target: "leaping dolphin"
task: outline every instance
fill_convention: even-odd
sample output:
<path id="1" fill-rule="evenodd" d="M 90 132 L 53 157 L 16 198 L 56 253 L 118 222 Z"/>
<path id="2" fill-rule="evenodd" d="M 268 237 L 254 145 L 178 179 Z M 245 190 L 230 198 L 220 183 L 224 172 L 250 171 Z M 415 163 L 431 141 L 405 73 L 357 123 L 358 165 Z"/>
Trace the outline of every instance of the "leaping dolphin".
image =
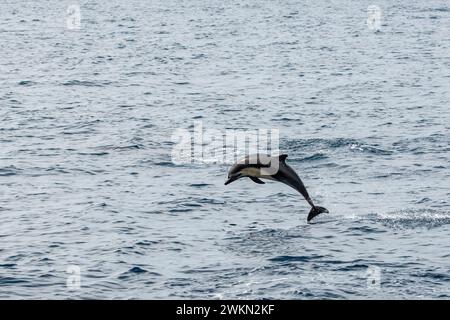
<path id="1" fill-rule="evenodd" d="M 327 213 L 329 212 L 326 208 L 315 206 L 301 180 L 294 170 L 288 165 L 286 163 L 287 154 L 283 154 L 278 156 L 271 156 L 263 154 L 255 154 L 253 155 L 249 155 L 234 164 L 230 169 L 228 173 L 228 180 L 224 183 L 226 185 L 240 178 L 248 177 L 257 184 L 264 184 L 266 183 L 259 179 L 267 179 L 281 182 L 293 188 L 302 194 L 302 195 L 311 206 L 312 207 L 308 215 L 307 220 L 309 222 L 316 216 L 323 212 Z"/>

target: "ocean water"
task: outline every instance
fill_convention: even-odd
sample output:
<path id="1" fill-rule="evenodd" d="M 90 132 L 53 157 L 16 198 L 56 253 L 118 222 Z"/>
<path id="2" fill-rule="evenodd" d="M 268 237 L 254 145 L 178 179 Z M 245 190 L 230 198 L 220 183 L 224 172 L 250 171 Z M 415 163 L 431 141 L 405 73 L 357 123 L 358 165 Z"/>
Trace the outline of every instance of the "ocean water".
<path id="1" fill-rule="evenodd" d="M 448 1 L 266 1 L 262 0 L 220 1 L 49 1 L 4 0 L 0 5 L 0 299 L 160 299 L 165 298 L 236 299 L 405 299 L 450 299 L 450 90 L 450 5 Z M 200 120 L 205 129 L 226 130 L 279 129 L 280 151 L 289 155 L 287 162 L 298 172 L 316 203 L 330 210 L 311 224 L 305 223 L 309 207 L 299 194 L 283 184 L 271 182 L 261 185 L 243 179 L 224 187 L 229 165 L 221 163 L 172 163 L 173 135 L 177 129 L 190 129 Z M 67 6 L 79 3 L 81 28 L 73 30 L 66 26 Z M 367 25 L 369 5 L 377 5 L 382 13 L 378 32 Z"/>

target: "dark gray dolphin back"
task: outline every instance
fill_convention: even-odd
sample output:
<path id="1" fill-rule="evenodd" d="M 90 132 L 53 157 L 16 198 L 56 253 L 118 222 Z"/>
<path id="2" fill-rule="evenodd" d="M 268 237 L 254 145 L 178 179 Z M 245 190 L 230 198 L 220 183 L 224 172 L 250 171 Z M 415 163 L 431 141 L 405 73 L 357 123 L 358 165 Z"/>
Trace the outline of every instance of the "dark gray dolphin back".
<path id="1" fill-rule="evenodd" d="M 290 186 L 302 194 L 305 199 L 310 203 L 310 197 L 302 181 L 295 171 L 285 162 L 287 155 L 285 155 L 282 160 L 280 156 L 280 164 L 278 172 L 272 177 L 281 182 Z"/>
<path id="2" fill-rule="evenodd" d="M 230 175 L 237 173 L 246 168 L 266 168 L 270 167 L 272 161 L 276 160 L 277 161 L 280 156 L 274 157 L 272 157 L 266 154 L 253 154 L 245 157 L 236 163 L 230 168 L 229 173 Z"/>

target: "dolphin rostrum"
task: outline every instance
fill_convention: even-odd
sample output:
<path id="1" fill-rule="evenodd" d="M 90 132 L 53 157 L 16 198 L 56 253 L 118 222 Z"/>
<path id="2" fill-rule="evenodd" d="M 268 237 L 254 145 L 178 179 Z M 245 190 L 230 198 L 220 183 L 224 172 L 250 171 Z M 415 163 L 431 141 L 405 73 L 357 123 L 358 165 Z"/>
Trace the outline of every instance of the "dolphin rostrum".
<path id="1" fill-rule="evenodd" d="M 308 222 L 316 216 L 323 212 L 327 213 L 329 212 L 326 208 L 315 206 L 301 180 L 294 170 L 288 165 L 286 163 L 287 154 L 283 154 L 278 156 L 271 156 L 263 154 L 255 154 L 253 155 L 249 155 L 234 164 L 230 169 L 228 173 L 228 180 L 224 183 L 226 185 L 240 178 L 248 177 L 256 183 L 261 184 L 266 183 L 259 179 L 267 179 L 281 182 L 293 188 L 302 194 L 302 195 L 311 206 L 312 207 L 308 215 L 307 220 Z"/>

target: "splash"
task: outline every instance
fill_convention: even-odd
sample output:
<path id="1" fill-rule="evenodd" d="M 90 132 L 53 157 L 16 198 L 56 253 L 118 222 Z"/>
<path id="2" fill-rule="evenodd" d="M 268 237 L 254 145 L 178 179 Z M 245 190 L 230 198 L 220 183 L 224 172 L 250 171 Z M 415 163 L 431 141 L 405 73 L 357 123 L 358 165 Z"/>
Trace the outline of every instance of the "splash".
<path id="1" fill-rule="evenodd" d="M 376 218 L 377 220 L 386 226 L 396 229 L 434 228 L 444 226 L 442 225 L 450 224 L 450 213 L 437 210 L 429 209 L 424 210 L 412 209 L 405 209 L 400 211 L 383 214 L 378 214 Z"/>

